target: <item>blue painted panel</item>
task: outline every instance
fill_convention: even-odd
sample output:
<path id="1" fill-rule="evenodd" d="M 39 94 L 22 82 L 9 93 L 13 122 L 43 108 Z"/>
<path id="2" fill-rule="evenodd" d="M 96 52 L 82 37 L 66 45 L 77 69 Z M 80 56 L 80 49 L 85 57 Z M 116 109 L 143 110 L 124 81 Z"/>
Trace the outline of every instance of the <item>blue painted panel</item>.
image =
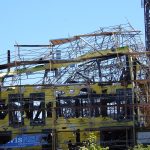
<path id="1" fill-rule="evenodd" d="M 1 145 L 0 144 L 0 148 L 19 148 L 24 147 L 39 146 L 45 144 L 49 144 L 44 140 L 41 138 L 47 136 L 47 134 L 21 134 L 23 135 L 19 135 L 13 139 L 9 142 L 5 144 Z"/>

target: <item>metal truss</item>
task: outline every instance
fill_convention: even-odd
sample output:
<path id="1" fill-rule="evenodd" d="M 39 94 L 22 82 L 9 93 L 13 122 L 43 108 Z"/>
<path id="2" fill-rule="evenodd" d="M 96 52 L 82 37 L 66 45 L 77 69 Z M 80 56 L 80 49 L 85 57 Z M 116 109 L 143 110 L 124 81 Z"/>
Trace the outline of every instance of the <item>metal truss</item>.
<path id="1" fill-rule="evenodd" d="M 129 68 L 127 68 L 128 63 L 128 56 L 130 56 L 130 52 L 142 52 L 144 53 L 139 54 L 134 53 L 134 56 L 136 63 L 140 64 L 141 69 L 138 72 L 137 79 L 143 79 L 147 71 L 147 67 L 148 61 L 145 53 L 143 45 L 140 38 L 140 31 L 136 31 L 131 25 L 127 24 L 125 25 L 121 25 L 110 27 L 98 28 L 100 29 L 96 31 L 88 34 L 77 35 L 72 37 L 50 40 L 49 45 L 15 45 L 16 49 L 11 56 L 11 63 L 4 63 L 0 67 L 4 75 L 1 79 L 4 85 L 18 85 L 19 79 L 21 80 L 21 84 L 50 84 L 54 85 L 74 83 L 79 83 L 88 82 L 92 83 L 99 82 L 116 82 L 120 81 L 122 76 L 123 72 L 127 72 Z M 10 69 L 8 72 L 8 68 Z"/>

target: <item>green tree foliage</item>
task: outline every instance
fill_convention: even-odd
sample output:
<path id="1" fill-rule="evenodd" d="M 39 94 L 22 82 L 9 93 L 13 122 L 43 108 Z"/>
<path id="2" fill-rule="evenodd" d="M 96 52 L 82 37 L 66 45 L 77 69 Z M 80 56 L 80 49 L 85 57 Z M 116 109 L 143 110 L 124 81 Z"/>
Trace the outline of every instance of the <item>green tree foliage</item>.
<path id="1" fill-rule="evenodd" d="M 108 147 L 104 148 L 103 148 L 100 146 L 96 144 L 96 138 L 97 138 L 93 132 L 92 131 L 89 135 L 89 136 L 86 141 L 87 145 L 86 143 L 83 147 L 80 147 L 80 150 L 109 150 L 109 148 Z"/>
<path id="2" fill-rule="evenodd" d="M 145 146 L 141 144 L 138 145 L 133 148 L 133 150 L 150 150 L 150 145 L 146 146 Z"/>

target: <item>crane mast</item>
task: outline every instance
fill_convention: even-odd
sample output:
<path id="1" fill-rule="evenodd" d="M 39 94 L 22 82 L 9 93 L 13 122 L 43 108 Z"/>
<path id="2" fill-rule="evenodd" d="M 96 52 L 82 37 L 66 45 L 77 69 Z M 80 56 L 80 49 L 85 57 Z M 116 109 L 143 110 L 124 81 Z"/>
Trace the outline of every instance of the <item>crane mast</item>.
<path id="1" fill-rule="evenodd" d="M 146 51 L 150 51 L 150 0 L 145 0 L 141 2 L 145 5 L 143 5 L 144 7 L 144 14 L 145 28 L 145 41 Z"/>

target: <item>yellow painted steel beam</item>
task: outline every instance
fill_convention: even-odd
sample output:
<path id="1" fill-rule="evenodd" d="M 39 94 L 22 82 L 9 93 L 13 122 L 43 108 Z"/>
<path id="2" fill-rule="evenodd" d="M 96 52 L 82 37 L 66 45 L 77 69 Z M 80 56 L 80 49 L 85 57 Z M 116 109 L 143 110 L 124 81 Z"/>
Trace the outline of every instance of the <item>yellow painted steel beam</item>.
<path id="1" fill-rule="evenodd" d="M 114 50 L 116 51 L 109 50 L 111 49 L 105 50 L 100 50 L 88 53 L 78 57 L 74 59 L 68 60 L 47 60 L 45 64 L 44 65 L 45 60 L 44 62 L 43 60 L 43 65 L 41 60 L 41 62 L 40 61 L 36 62 L 38 61 L 33 62 L 35 61 L 16 62 L 9 64 L 8 65 L 9 69 L 10 67 L 14 67 L 22 65 L 31 65 L 41 63 L 40 65 L 34 66 L 34 67 L 18 69 L 18 70 L 11 71 L 7 73 L 2 73 L 0 74 L 0 78 L 2 78 L 6 76 L 14 75 L 18 74 L 29 73 L 29 74 L 35 72 L 45 70 L 52 70 L 63 67 L 67 67 L 69 65 L 82 62 L 89 60 L 96 59 L 100 59 L 106 57 L 116 56 L 116 57 L 120 55 L 125 55 L 128 51 L 129 53 L 129 48 L 127 47 L 121 47 L 116 49 Z M 7 68 L 6 66 L 5 70 Z"/>

